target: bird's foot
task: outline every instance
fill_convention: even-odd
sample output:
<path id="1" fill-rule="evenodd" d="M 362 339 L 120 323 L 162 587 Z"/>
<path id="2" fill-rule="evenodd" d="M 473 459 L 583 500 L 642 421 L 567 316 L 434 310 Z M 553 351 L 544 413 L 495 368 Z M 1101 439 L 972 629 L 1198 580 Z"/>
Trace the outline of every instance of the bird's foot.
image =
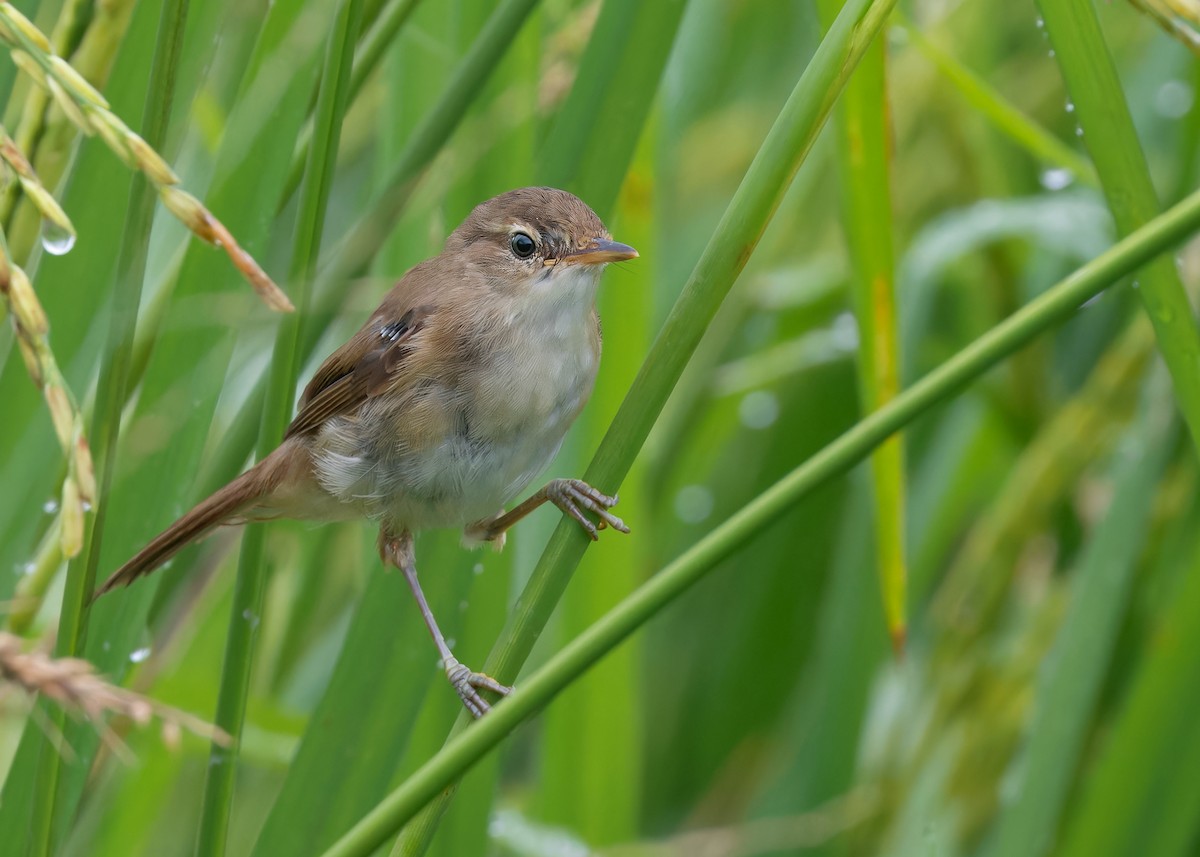
<path id="1" fill-rule="evenodd" d="M 508 696 L 513 689 L 500 683 L 485 674 L 472 671 L 455 658 L 451 657 L 444 662 L 445 671 L 448 679 L 469 712 L 477 719 L 481 717 L 491 709 L 490 704 L 480 695 L 479 690 L 489 690 L 501 696 Z"/>
<path id="2" fill-rule="evenodd" d="M 620 532 L 628 534 L 631 530 L 622 520 L 608 510 L 618 502 L 618 496 L 607 496 L 580 479 L 557 479 L 549 483 L 545 488 L 547 498 L 566 514 L 578 522 L 592 540 L 598 539 L 598 531 L 610 527 Z M 584 509 L 596 515 L 600 522 L 595 523 L 583 513 Z"/>

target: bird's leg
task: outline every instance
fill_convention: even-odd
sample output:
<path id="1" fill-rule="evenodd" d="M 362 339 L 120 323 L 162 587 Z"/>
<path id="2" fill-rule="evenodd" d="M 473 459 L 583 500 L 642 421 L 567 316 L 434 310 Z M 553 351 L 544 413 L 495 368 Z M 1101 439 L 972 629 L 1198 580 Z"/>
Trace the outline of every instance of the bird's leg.
<path id="1" fill-rule="evenodd" d="M 622 533 L 630 533 L 629 529 L 621 519 L 610 513 L 609 509 L 618 502 L 618 497 L 605 495 L 581 480 L 575 479 L 556 479 L 508 512 L 469 525 L 464 532 L 468 539 L 479 541 L 493 541 L 502 537 L 509 528 L 548 500 L 579 523 L 592 540 L 598 539 L 598 530 L 610 527 Z M 583 513 L 585 509 L 598 516 L 599 524 L 595 523 Z"/>
<path id="2" fill-rule="evenodd" d="M 483 689 L 490 690 L 502 696 L 508 695 L 512 689 L 481 673 L 473 672 L 454 657 L 440 630 L 419 583 L 415 566 L 415 555 L 412 535 L 406 531 L 398 537 L 394 537 L 381 530 L 379 544 L 381 558 L 402 572 L 413 594 L 424 621 L 437 647 L 446 676 L 469 712 L 478 719 L 490 710 L 490 705 L 478 692 Z"/>

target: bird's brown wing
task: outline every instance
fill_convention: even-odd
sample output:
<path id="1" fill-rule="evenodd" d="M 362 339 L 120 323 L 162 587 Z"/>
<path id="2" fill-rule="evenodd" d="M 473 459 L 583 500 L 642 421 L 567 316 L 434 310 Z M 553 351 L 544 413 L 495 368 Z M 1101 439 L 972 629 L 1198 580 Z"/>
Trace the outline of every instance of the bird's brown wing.
<path id="1" fill-rule="evenodd" d="M 307 386 L 301 399 L 298 412 L 285 434 L 286 439 L 315 432 L 330 418 L 355 412 L 365 401 L 386 391 L 391 385 L 406 356 L 412 350 L 412 339 L 435 309 L 430 306 L 415 307 L 390 321 L 384 307 L 357 333 L 323 363 Z"/>

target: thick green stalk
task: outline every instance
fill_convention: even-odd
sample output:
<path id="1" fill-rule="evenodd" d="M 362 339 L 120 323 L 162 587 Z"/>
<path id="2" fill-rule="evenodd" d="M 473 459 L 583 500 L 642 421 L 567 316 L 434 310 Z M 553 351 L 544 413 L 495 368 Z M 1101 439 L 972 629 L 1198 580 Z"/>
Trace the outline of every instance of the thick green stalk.
<path id="1" fill-rule="evenodd" d="M 368 855 L 412 816 L 499 743 L 513 728 L 539 711 L 577 677 L 802 498 L 858 464 L 890 436 L 991 369 L 1113 283 L 1135 271 L 1200 228 L 1200 195 L 1198 191 L 1065 279 L 996 326 L 884 406 L 868 416 L 725 521 L 531 674 L 516 690 L 485 717 L 460 734 L 325 853 L 324 857 Z"/>
<path id="2" fill-rule="evenodd" d="M 856 368 L 863 412 L 872 411 L 899 394 L 900 367 L 891 187 L 891 141 L 886 72 L 886 47 L 881 40 L 868 49 L 839 103 L 836 120 L 843 220 L 851 264 L 850 291 L 859 334 Z M 890 438 L 872 457 L 875 546 L 886 627 L 896 652 L 902 651 L 906 637 L 907 567 L 905 552 L 905 506 L 906 486 L 903 438 Z M 823 0 L 819 5 L 824 20 L 831 21 L 842 6 L 841 0 Z"/>
<path id="3" fill-rule="evenodd" d="M 96 514 L 85 520 L 85 542 L 83 552 L 68 566 L 55 652 L 60 657 L 77 656 L 81 652 L 86 631 L 86 605 L 94 586 L 112 483 L 113 464 L 122 408 L 126 398 L 134 334 L 143 281 L 156 196 L 153 187 L 139 174 L 132 186 L 114 285 L 106 344 L 102 356 L 91 436 L 97 477 Z M 160 148 L 165 140 L 188 9 L 188 0 L 173 0 L 165 4 L 159 23 L 150 87 L 147 93 L 142 136 L 153 148 Z M 52 850 L 53 821 L 62 755 L 51 741 L 42 740 L 32 820 L 32 854 L 46 854 Z M 63 713 L 57 707 L 47 712 L 51 722 L 61 730 Z"/>
<path id="4" fill-rule="evenodd" d="M 610 493 L 621 483 L 713 316 L 745 265 L 820 130 L 850 72 L 888 16 L 895 0 L 850 0 L 834 23 L 798 82 L 754 160 L 663 327 L 583 479 Z M 564 519 L 555 530 L 486 665 L 485 672 L 511 684 L 560 599 L 589 542 L 574 522 Z M 421 854 L 454 792 L 444 792 L 422 815 L 413 831 L 405 831 L 402 854 Z"/>
<path id="5" fill-rule="evenodd" d="M 315 271 L 347 97 L 355 42 L 362 11 L 362 0 L 345 0 L 338 11 L 328 42 L 315 117 L 316 128 L 301 193 L 289 276 L 297 312 L 283 319 L 276 340 L 263 408 L 257 451 L 261 460 L 279 444 L 291 413 L 299 364 L 300 325 L 305 317 Z M 253 646 L 265 592 L 266 570 L 263 553 L 263 527 L 250 528 L 242 545 L 215 721 L 226 733 L 239 739 L 243 724 L 253 656 Z M 212 743 L 196 853 L 215 856 L 225 852 L 233 791 L 237 747 Z"/>
<path id="6" fill-rule="evenodd" d="M 1104 39 L 1092 0 L 1037 0 L 1059 63 L 1083 140 L 1090 153 L 1120 234 L 1127 235 L 1152 218 L 1161 208 L 1114 63 Z M 1159 347 L 1176 388 L 1176 398 L 1195 444 L 1200 450 L 1200 331 L 1173 260 L 1163 257 L 1140 274 L 1141 286 L 1138 292 L 1154 328 Z"/>

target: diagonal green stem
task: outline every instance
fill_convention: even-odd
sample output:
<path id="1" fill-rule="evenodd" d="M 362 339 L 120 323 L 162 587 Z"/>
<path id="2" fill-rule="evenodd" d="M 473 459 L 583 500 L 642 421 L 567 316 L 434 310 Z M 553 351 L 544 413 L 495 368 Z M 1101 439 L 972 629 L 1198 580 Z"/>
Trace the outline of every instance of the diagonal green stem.
<path id="1" fill-rule="evenodd" d="M 806 496 L 864 460 L 880 444 L 934 406 L 961 390 L 1113 283 L 1129 275 L 1200 228 L 1200 195 L 1198 191 L 1078 270 L 963 349 L 931 373 L 861 421 L 725 521 L 530 675 L 518 689 L 478 722 L 458 735 L 325 853 L 324 857 L 367 856 L 427 803 L 490 751 L 520 723 L 538 712 L 565 687 L 736 550 Z"/>
<path id="2" fill-rule="evenodd" d="M 276 340 L 263 408 L 258 447 L 260 460 L 279 444 L 292 408 L 299 362 L 300 324 L 306 317 L 348 94 L 353 51 L 362 12 L 362 0 L 346 0 L 341 5 L 329 37 L 315 116 L 315 129 L 302 188 L 289 277 L 297 311 L 283 319 Z M 252 664 L 255 633 L 262 610 L 266 581 L 263 527 L 251 528 L 243 539 L 215 720 L 226 733 L 239 739 L 244 718 Z M 219 855 L 225 852 L 233 792 L 237 747 L 212 743 L 196 853 L 203 855 Z"/>
<path id="3" fill-rule="evenodd" d="M 156 195 L 152 186 L 139 174 L 134 176 L 115 279 L 107 340 L 102 356 L 91 435 L 97 478 L 96 514 L 85 524 L 85 545 L 79 556 L 69 564 L 60 615 L 56 652 L 59 657 L 76 656 L 82 651 L 87 621 L 86 603 L 95 581 L 105 526 L 121 412 L 127 396 L 134 332 L 141 295 Z M 152 148 L 159 149 L 165 141 L 188 10 L 188 0 L 174 0 L 165 4 L 159 22 L 150 88 L 147 93 L 142 135 Z M 33 810 L 33 854 L 46 854 L 52 850 L 53 820 L 61 761 L 59 750 L 50 741 L 43 740 Z M 61 708 L 50 709 L 49 720 L 60 730 L 64 721 Z"/>

